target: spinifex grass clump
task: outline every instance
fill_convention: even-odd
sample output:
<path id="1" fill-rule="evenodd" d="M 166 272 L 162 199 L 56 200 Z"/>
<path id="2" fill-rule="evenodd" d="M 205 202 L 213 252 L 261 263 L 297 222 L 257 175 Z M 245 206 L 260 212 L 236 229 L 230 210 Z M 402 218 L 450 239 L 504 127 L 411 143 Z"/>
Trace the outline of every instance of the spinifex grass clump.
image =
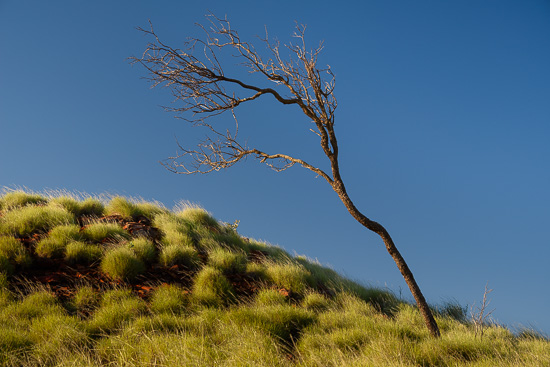
<path id="1" fill-rule="evenodd" d="M 15 234 L 21 236 L 28 236 L 35 233 L 44 233 L 58 225 L 75 224 L 75 217 L 64 208 L 52 206 L 42 206 L 28 205 L 23 207 L 14 209 L 4 212 L 0 219 L 0 234 Z"/>
<path id="2" fill-rule="evenodd" d="M 176 285 L 170 285 L 166 284 L 159 287 L 154 292 L 150 302 L 151 310 L 156 313 L 167 313 L 176 314 L 180 313 L 186 309 L 188 302 L 187 292 L 180 286 Z"/>
<path id="3" fill-rule="evenodd" d="M 114 242 L 118 241 L 122 239 L 130 239 L 130 234 L 119 225 L 117 223 L 101 222 L 97 222 L 89 225 L 84 229 L 83 234 L 84 238 L 89 241 L 94 243 L 105 242 Z"/>
<path id="4" fill-rule="evenodd" d="M 205 210 L 199 207 L 193 206 L 185 206 L 178 214 L 179 216 L 195 225 L 198 225 L 208 227 L 212 229 L 219 229 L 219 225 L 218 221 L 214 218 Z"/>
<path id="5" fill-rule="evenodd" d="M 51 199 L 49 203 L 51 205 L 56 205 L 64 208 L 78 217 L 101 217 L 104 213 L 105 209 L 103 204 L 99 200 L 91 198 L 87 198 L 83 201 L 79 201 L 75 198 L 68 196 L 60 196 Z"/>
<path id="6" fill-rule="evenodd" d="M 101 263 L 101 270 L 113 278 L 123 280 L 132 280 L 146 270 L 145 265 L 132 250 L 125 247 L 115 247 L 106 252 Z"/>
<path id="7" fill-rule="evenodd" d="M 123 197 L 119 196 L 112 198 L 106 208 L 106 213 L 110 215 L 117 214 L 127 219 L 136 218 L 142 216 L 151 219 L 157 214 L 166 213 L 166 209 L 160 206 L 160 203 L 156 203 L 141 201 L 143 202 L 133 202 Z"/>
<path id="8" fill-rule="evenodd" d="M 37 244 L 35 250 L 38 256 L 50 258 L 60 258 L 65 256 L 65 249 L 70 242 L 79 241 L 83 240 L 83 235 L 81 232 L 80 226 L 76 225 L 61 225 L 54 228 L 49 232 L 48 236 L 40 240 Z"/>
<path id="9" fill-rule="evenodd" d="M 199 304 L 211 307 L 220 307 L 234 302 L 234 291 L 232 285 L 220 270 L 206 265 L 195 277 L 192 294 L 193 300 Z"/>
<path id="10" fill-rule="evenodd" d="M 39 195 L 25 192 L 23 191 L 14 191 L 5 194 L 0 200 L 0 210 L 8 210 L 19 207 L 30 205 L 46 204 L 46 199 Z"/>
<path id="11" fill-rule="evenodd" d="M 102 246 L 79 241 L 74 241 L 69 243 L 66 247 L 65 252 L 65 260 L 70 264 L 90 264 L 101 259 L 103 252 Z"/>
<path id="12" fill-rule="evenodd" d="M 12 237 L 4 236 L 0 236 L 0 258 L 4 259 L 0 261 L 0 269 L 3 269 L 6 273 L 10 273 L 16 267 L 28 267 L 32 262 L 32 258 L 28 252 L 21 243 L 16 239 Z"/>
<path id="13" fill-rule="evenodd" d="M 304 293 L 308 288 L 314 285 L 314 278 L 312 278 L 311 273 L 301 265 L 287 260 L 285 263 L 281 263 L 271 262 L 267 264 L 266 272 L 269 279 L 278 286 L 286 289 L 286 290 L 300 294 Z"/>
<path id="14" fill-rule="evenodd" d="M 218 247 L 211 250 L 208 254 L 208 264 L 214 267 L 219 269 L 225 273 L 243 273 L 246 269 L 247 260 L 246 255 L 240 252 L 236 252 L 222 247 Z"/>
<path id="15" fill-rule="evenodd" d="M 174 265 L 179 265 L 191 270 L 196 269 L 200 266 L 201 260 L 198 253 L 196 249 L 190 246 L 180 245 L 170 244 L 172 245 L 167 245 L 162 248 L 159 260 L 160 264 L 166 267 L 170 267 Z"/>
<path id="16" fill-rule="evenodd" d="M 153 263 L 157 258 L 157 251 L 155 246 L 153 242 L 145 238 L 142 237 L 131 240 L 127 245 L 128 248 L 133 251 L 140 260 L 147 264 Z"/>

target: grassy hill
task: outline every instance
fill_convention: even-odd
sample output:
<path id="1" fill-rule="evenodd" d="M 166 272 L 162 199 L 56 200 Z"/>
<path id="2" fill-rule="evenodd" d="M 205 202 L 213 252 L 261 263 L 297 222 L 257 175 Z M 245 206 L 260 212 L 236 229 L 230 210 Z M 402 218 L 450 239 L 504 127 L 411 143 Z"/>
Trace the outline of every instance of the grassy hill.
<path id="1" fill-rule="evenodd" d="M 535 333 L 526 331 L 518 335 L 499 325 L 487 325 L 482 338 L 468 321 L 466 309 L 454 304 L 434 307 L 442 334 L 439 340 L 430 337 L 416 308 L 385 290 L 364 287 L 307 258 L 291 256 L 281 248 L 240 236 L 233 226 L 219 222 L 203 209 L 187 205 L 170 210 L 156 203 L 117 197 L 106 198 L 78 197 L 66 194 L 42 195 L 20 191 L 9 191 L 0 196 L 0 366 L 314 366 L 550 366 L 550 342 Z"/>

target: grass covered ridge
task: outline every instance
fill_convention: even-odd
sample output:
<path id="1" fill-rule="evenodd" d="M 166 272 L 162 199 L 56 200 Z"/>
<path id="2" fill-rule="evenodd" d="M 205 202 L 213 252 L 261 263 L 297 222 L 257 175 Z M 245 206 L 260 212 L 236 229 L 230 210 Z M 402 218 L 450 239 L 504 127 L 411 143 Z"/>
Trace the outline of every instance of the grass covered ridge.
<path id="1" fill-rule="evenodd" d="M 203 209 L 189 206 L 168 210 L 157 203 L 120 197 L 106 198 L 79 197 L 67 194 L 51 196 L 12 190 L 0 196 L 0 366 L 207 366 L 211 365 L 254 366 L 550 366 L 550 342 L 531 330 L 517 335 L 498 325 L 487 325 L 483 338 L 476 336 L 463 308 L 453 303 L 434 307 L 442 335 L 440 339 L 431 338 L 416 308 L 385 290 L 362 286 L 305 257 L 290 255 L 281 248 L 243 237 L 230 226 L 219 222 Z"/>

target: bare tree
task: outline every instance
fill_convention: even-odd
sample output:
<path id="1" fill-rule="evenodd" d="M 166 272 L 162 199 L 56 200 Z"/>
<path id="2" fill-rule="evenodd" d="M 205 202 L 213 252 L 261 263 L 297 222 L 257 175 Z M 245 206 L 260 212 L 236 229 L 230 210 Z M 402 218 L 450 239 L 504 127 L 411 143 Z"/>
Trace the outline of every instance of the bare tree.
<path id="1" fill-rule="evenodd" d="M 351 215 L 362 225 L 380 236 L 410 289 L 424 318 L 431 335 L 440 336 L 439 329 L 424 297 L 408 266 L 385 228 L 380 224 L 368 218 L 357 209 L 348 195 L 340 173 L 338 157 L 338 143 L 334 128 L 334 113 L 338 103 L 334 94 L 335 78 L 329 66 L 323 69 L 317 67 L 318 57 L 323 48 L 322 41 L 316 49 L 307 50 L 305 39 L 305 26 L 297 25 L 294 35 L 297 42 L 282 46 L 279 42 L 270 40 L 266 31 L 265 37 L 260 39 L 268 55 L 264 56 L 251 44 L 242 40 L 236 30 L 232 29 L 228 20 L 209 15 L 208 26 L 199 25 L 205 33 L 203 38 L 189 38 L 183 49 L 173 48 L 160 41 L 151 24 L 150 29 L 138 29 L 154 38 L 141 57 L 131 57 L 132 62 L 139 63 L 149 71 L 149 78 L 155 86 L 168 87 L 177 101 L 182 104 L 177 107 L 165 107 L 195 125 L 206 127 L 211 133 L 192 150 L 178 144 L 181 151 L 177 156 L 169 158 L 164 164 L 171 171 L 184 174 L 207 173 L 229 167 L 250 156 L 269 166 L 276 171 L 283 171 L 296 164 L 308 169 L 325 179 L 339 197 Z M 264 96 L 272 97 L 282 104 L 298 106 L 314 125 L 310 130 L 318 136 L 322 150 L 330 164 L 330 171 L 325 171 L 299 158 L 282 153 L 271 153 L 250 146 L 237 139 L 238 126 L 234 111 L 239 105 L 257 100 Z M 273 88 L 260 86 L 246 82 L 245 78 L 233 77 L 226 74 L 220 60 L 222 51 L 227 49 L 241 61 L 241 66 L 250 73 L 254 73 L 272 84 Z M 236 124 L 235 132 L 220 131 L 207 119 L 228 111 L 232 114 Z"/>
<path id="2" fill-rule="evenodd" d="M 488 288 L 488 283 L 487 281 L 485 288 L 482 301 L 480 305 L 475 308 L 475 301 L 471 307 L 471 318 L 473 323 L 475 336 L 479 335 L 481 340 L 484 334 L 485 328 L 488 322 L 487 321 L 490 316 L 494 311 L 496 309 L 488 310 L 489 305 L 491 301 L 488 299 L 488 295 L 494 290 Z"/>

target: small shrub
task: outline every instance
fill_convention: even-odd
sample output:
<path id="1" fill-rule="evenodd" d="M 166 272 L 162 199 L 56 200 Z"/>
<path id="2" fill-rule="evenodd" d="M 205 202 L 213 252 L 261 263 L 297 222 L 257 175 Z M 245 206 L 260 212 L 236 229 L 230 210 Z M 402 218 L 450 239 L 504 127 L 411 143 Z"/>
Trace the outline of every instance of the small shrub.
<path id="1" fill-rule="evenodd" d="M 121 239 L 126 239 L 130 238 L 130 234 L 120 226 L 115 223 L 106 223 L 99 222 L 88 225 L 85 229 L 83 233 L 85 238 L 90 241 L 98 243 L 101 242 L 113 242 L 117 241 Z"/>
<path id="2" fill-rule="evenodd" d="M 39 195 L 27 193 L 23 191 L 14 191 L 6 194 L 0 198 L 0 209 L 5 210 L 9 210 L 14 208 L 21 207 L 28 205 L 33 205 L 44 204 L 48 201 L 46 199 Z"/>
<path id="3" fill-rule="evenodd" d="M 152 263 L 156 260 L 157 254 L 156 248 L 153 242 L 145 238 L 137 238 L 128 243 L 127 247 L 133 251 L 139 259 L 146 263 Z"/>
<path id="4" fill-rule="evenodd" d="M 262 289 L 256 294 L 254 303 L 261 306 L 265 306 L 282 305 L 288 303 L 287 297 L 281 293 L 277 290 L 273 289 Z"/>
<path id="5" fill-rule="evenodd" d="M 94 244 L 90 244 L 82 242 L 75 241 L 70 243 L 66 246 L 65 253 L 65 260 L 70 263 L 75 264 L 77 263 L 82 264 L 89 264 L 94 262 L 100 259 L 103 253 L 103 251 L 100 246 Z"/>
<path id="6" fill-rule="evenodd" d="M 192 294 L 193 300 L 202 305 L 210 307 L 217 307 L 225 305 L 234 301 L 234 291 L 232 286 L 220 270 L 206 265 L 195 277 Z"/>
<path id="7" fill-rule="evenodd" d="M 101 263 L 101 270 L 114 279 L 127 280 L 132 280 L 145 271 L 145 264 L 138 258 L 134 252 L 127 248 L 123 247 L 117 247 L 106 252 Z"/>
<path id="8" fill-rule="evenodd" d="M 34 233 L 43 232 L 47 232 L 52 228 L 58 225 L 71 224 L 75 222 L 74 216 L 63 208 L 52 206 L 32 206 L 32 205 L 15 209 L 4 213 L 0 220 L 0 233 L 9 234 L 17 234 L 21 236 L 28 236 Z"/>
<path id="9" fill-rule="evenodd" d="M 169 245 L 162 248 L 159 261 L 161 265 L 169 267 L 175 265 L 179 265 L 184 266 L 189 269 L 196 269 L 200 264 L 200 258 L 197 251 L 193 247 L 177 245 Z"/>
<path id="10" fill-rule="evenodd" d="M 212 266 L 221 270 L 226 273 L 241 273 L 246 270 L 247 260 L 245 254 L 235 252 L 219 247 L 210 251 L 208 255 L 208 264 Z"/>
<path id="11" fill-rule="evenodd" d="M 0 254 L 7 258 L 10 263 L 23 267 L 27 267 L 31 264 L 32 260 L 30 255 L 21 242 L 16 239 L 12 237 L 2 236 L 0 239 Z"/>
<path id="12" fill-rule="evenodd" d="M 152 296 L 150 308 L 157 313 L 171 313 L 176 314 L 184 311 L 188 303 L 185 291 L 179 285 L 162 285 L 155 290 Z"/>

